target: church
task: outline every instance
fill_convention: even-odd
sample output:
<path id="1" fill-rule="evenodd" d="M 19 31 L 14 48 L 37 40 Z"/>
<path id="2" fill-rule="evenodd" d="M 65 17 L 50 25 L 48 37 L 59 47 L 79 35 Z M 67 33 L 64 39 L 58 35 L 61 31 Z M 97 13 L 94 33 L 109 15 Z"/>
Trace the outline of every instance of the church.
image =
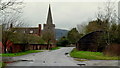
<path id="1" fill-rule="evenodd" d="M 43 36 L 41 37 L 49 35 L 51 38 L 49 38 L 53 41 L 51 42 L 55 42 L 55 38 L 56 40 L 55 35 L 55 24 L 53 24 L 52 14 L 50 5 L 49 4 L 48 13 L 46 24 L 43 25 L 43 29 L 42 31 L 41 27 L 42 29 L 41 24 L 38 24 L 38 27 L 13 27 L 11 23 L 10 28 L 13 32 L 18 32 L 22 33 L 35 35 L 39 36 Z M 47 38 L 48 38 L 48 37 L 47 36 Z"/>
<path id="2" fill-rule="evenodd" d="M 50 4 L 48 10 L 48 11 L 46 24 L 43 24 L 43 31 L 41 28 L 41 24 L 38 24 L 38 27 L 13 27 L 12 23 L 11 25 L 10 23 L 10 30 L 14 33 L 21 33 L 31 35 L 38 36 L 39 38 L 39 36 L 45 39 L 44 41 L 48 43 L 41 44 L 37 43 L 39 44 L 33 43 L 14 43 L 9 40 L 6 42 L 11 44 L 7 44 L 7 49 L 8 53 L 14 53 L 21 52 L 27 50 L 37 50 L 46 49 L 50 49 L 56 46 L 55 42 L 56 44 L 55 31 L 55 24 L 53 24 L 52 15 Z M 4 51 L 3 52 L 4 54 Z"/>

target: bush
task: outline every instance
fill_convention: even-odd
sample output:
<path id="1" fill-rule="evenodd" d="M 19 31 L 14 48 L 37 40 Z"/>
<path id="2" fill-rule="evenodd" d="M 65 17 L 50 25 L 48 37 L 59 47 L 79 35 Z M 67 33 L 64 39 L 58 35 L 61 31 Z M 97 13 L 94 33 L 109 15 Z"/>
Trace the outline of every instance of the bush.
<path id="1" fill-rule="evenodd" d="M 65 46 L 69 45 L 69 41 L 66 37 L 62 37 L 57 43 L 58 47 L 59 46 L 67 47 Z"/>
<path id="2" fill-rule="evenodd" d="M 120 44 L 112 44 L 108 46 L 107 46 L 104 52 L 105 55 L 112 56 L 120 56 Z"/>

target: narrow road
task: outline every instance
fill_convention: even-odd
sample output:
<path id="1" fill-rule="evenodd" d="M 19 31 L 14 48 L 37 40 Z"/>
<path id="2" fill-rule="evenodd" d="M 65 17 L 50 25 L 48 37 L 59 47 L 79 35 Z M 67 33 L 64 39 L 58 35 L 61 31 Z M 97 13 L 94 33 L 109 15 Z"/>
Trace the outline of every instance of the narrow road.
<path id="1" fill-rule="evenodd" d="M 31 54 L 18 57 L 14 58 L 17 59 L 15 58 L 25 60 L 32 60 L 30 61 L 21 61 L 8 64 L 7 66 L 78 66 L 74 61 L 74 60 L 66 55 L 64 54 L 67 53 L 71 52 L 74 47 L 62 47 L 61 49 L 49 51 L 39 52 L 41 53 L 35 53 Z"/>

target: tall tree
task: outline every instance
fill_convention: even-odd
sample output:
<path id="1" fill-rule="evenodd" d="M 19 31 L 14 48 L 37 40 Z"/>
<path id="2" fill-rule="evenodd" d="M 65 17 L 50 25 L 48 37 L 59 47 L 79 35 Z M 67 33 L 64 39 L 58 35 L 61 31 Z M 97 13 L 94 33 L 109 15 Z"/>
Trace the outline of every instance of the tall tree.
<path id="1" fill-rule="evenodd" d="M 106 41 L 107 45 L 110 45 L 110 28 L 112 24 L 117 23 L 118 19 L 119 19 L 117 13 L 116 6 L 117 6 L 116 2 L 112 2 L 112 0 L 107 0 L 105 3 L 104 8 L 99 8 L 98 15 L 97 13 L 97 18 L 101 20 L 101 21 L 105 21 L 101 24 L 107 25 L 102 27 L 106 29 L 105 31 L 107 32 L 104 32 L 104 36 L 107 38 Z M 107 26 L 107 27 L 106 28 L 106 26 Z"/>

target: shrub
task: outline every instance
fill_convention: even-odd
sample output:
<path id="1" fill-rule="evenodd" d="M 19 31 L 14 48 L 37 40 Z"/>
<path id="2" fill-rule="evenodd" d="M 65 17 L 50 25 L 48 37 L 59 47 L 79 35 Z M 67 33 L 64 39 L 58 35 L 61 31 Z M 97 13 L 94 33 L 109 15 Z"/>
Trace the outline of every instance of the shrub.
<path id="1" fill-rule="evenodd" d="M 107 46 L 105 50 L 104 49 L 104 54 L 110 56 L 120 56 L 120 44 L 112 44 L 108 46 Z"/>

